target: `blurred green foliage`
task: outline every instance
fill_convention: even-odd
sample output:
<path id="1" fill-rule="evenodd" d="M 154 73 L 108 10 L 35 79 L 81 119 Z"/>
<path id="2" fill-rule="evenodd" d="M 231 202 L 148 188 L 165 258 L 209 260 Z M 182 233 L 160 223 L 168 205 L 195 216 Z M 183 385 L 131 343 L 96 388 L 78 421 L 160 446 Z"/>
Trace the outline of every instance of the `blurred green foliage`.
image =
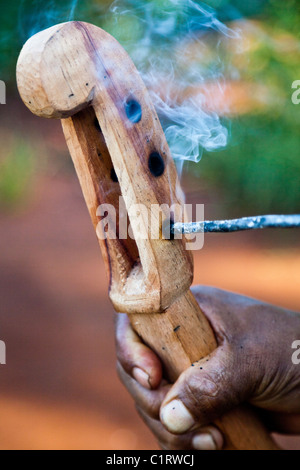
<path id="1" fill-rule="evenodd" d="M 24 202 L 29 193 L 29 190 L 32 183 L 35 172 L 36 162 L 35 154 L 30 146 L 24 142 L 24 139 L 16 138 L 8 148 L 6 151 L 6 157 L 0 160 L 0 207 L 3 209 L 11 209 L 18 205 L 18 206 Z"/>
<path id="2" fill-rule="evenodd" d="M 245 115 L 233 118 L 227 123 L 231 130 L 231 141 L 226 150 L 213 153 L 205 153 L 199 165 L 190 165 L 191 171 L 199 173 L 199 186 L 204 179 L 210 183 L 212 192 L 216 186 L 221 197 L 220 203 L 229 215 L 245 215 L 263 212 L 300 212 L 300 161 L 299 157 L 300 139 L 300 106 L 291 104 L 292 82 L 300 78 L 300 0 L 252 0 L 248 2 L 241 0 L 208 0 L 204 3 L 216 8 L 219 19 L 226 21 L 232 21 L 247 16 L 259 21 L 259 33 L 247 51 L 247 57 L 226 51 L 228 62 L 233 61 L 239 73 L 239 80 L 263 85 L 268 92 L 265 108 L 250 111 Z M 116 29 L 113 16 L 109 12 L 110 0 L 86 0 L 61 2 L 61 0 L 12 0 L 1 5 L 0 70 L 0 78 L 14 86 L 16 61 L 22 44 L 32 34 L 53 24 L 71 19 L 72 12 L 75 8 L 74 18 L 92 22 L 114 33 L 122 44 L 126 44 L 126 40 L 134 34 L 138 43 L 139 33 L 136 20 L 130 15 L 124 16 Z M 0 170 L 0 198 L 9 201 L 17 200 L 31 173 L 27 165 L 30 149 L 17 142 L 10 163 L 6 159 Z M 158 12 L 166 0 L 156 0 Z"/>
<path id="3" fill-rule="evenodd" d="M 278 213 L 289 213 L 300 212 L 300 161 L 298 153 L 299 145 L 299 129 L 296 133 L 293 128 L 277 119 L 269 119 L 264 115 L 257 116 L 247 116 L 233 121 L 231 131 L 233 136 L 230 145 L 223 151 L 204 156 L 200 164 L 192 166 L 193 171 L 199 173 L 200 181 L 204 180 L 210 185 L 212 194 L 216 187 L 222 206 L 220 210 L 224 217 L 252 215 L 269 212 Z"/>
<path id="4" fill-rule="evenodd" d="M 267 9 L 268 15 L 259 19 L 259 23 L 255 24 L 245 57 L 229 57 L 229 61 L 236 60 L 240 81 L 265 87 L 265 106 L 231 120 L 231 140 L 227 148 L 221 152 L 205 154 L 200 165 L 192 169 L 211 183 L 212 190 L 217 186 L 221 192 L 227 215 L 248 215 L 264 212 L 300 213 L 300 105 L 293 104 L 291 99 L 293 92 L 292 83 L 300 78 L 300 4 L 294 0 L 283 2 L 272 0 Z"/>

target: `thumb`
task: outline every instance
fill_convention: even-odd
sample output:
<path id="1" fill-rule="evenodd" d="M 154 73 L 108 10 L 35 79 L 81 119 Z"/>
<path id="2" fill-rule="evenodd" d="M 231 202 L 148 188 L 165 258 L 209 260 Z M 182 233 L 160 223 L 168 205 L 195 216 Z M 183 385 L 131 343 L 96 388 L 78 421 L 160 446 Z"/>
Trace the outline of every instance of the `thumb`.
<path id="1" fill-rule="evenodd" d="M 214 353 L 198 362 L 194 364 L 180 376 L 167 395 L 162 405 L 160 415 L 162 423 L 168 431 L 174 434 L 182 434 L 211 423 L 231 409 L 235 407 L 247 398 L 247 392 L 251 383 L 249 374 L 242 373 L 243 367 L 238 355 L 233 353 L 232 348 L 228 345 L 222 345 Z"/>

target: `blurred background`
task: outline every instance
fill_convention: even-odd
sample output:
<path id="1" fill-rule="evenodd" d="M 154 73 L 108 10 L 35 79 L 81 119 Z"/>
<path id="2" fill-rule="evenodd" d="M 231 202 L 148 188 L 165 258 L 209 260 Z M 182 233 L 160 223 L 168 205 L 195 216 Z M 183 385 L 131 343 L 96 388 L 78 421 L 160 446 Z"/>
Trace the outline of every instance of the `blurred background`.
<path id="1" fill-rule="evenodd" d="M 67 150 L 59 122 L 42 120 L 31 115 L 18 96 L 15 77 L 16 62 L 22 45 L 32 34 L 53 24 L 73 19 L 93 22 L 116 36 L 133 57 L 144 36 L 141 30 L 141 2 L 132 2 L 134 9 L 129 11 L 124 0 L 124 11 L 116 23 L 111 1 L 94 0 L 75 2 L 12 0 L 1 6 L 0 31 L 0 77 L 7 85 L 7 105 L 0 105 L 0 337 L 7 345 L 7 366 L 0 366 L 0 449 L 155 449 L 158 445 L 138 417 L 131 400 L 117 379 L 115 369 L 113 310 L 108 299 L 104 267 L 93 230 Z M 200 57 L 194 51 L 201 47 L 201 70 L 207 69 L 199 86 L 205 110 L 216 114 L 229 132 L 228 144 L 217 151 L 201 150 L 201 162 L 185 162 L 182 172 L 182 182 L 188 202 L 205 204 L 205 218 L 220 218 L 272 213 L 300 213 L 300 168 L 299 149 L 300 107 L 292 103 L 292 83 L 300 78 L 300 3 L 296 0 L 251 0 L 210 0 L 205 4 L 215 9 L 217 18 L 240 35 L 237 39 L 220 40 L 218 33 L 194 27 L 193 40 L 183 40 L 184 67 Z M 299 231 L 271 231 L 206 236 L 204 249 L 195 254 L 195 283 L 212 285 L 255 297 L 294 310 L 300 311 L 300 254 Z M 154 22 L 163 16 L 165 9 L 177 8 L 178 28 L 185 20 L 179 7 L 170 5 L 169 0 L 151 1 L 155 13 Z M 280 442 L 288 449 L 300 449 L 300 438 L 280 437 Z M 214 81 L 212 72 L 218 67 L 218 80 Z M 193 83 L 193 89 L 185 91 L 192 95 L 197 84 Z"/>

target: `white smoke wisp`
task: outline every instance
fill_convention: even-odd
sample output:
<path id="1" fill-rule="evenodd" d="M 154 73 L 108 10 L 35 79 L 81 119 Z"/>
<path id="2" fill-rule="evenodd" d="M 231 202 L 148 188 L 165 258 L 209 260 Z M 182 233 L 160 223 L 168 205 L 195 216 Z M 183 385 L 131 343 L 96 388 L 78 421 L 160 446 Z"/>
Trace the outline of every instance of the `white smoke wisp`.
<path id="1" fill-rule="evenodd" d="M 159 116 L 173 156 L 179 167 L 187 160 L 198 162 L 205 150 L 211 152 L 227 147 L 229 132 L 214 106 L 209 106 L 216 96 L 222 96 L 222 90 L 225 82 L 224 75 L 225 62 L 221 57 L 220 46 L 228 39 L 233 40 L 238 38 L 239 34 L 218 20 L 214 10 L 201 2 L 196 0 L 115 0 L 105 13 L 106 3 L 97 11 L 96 15 L 102 27 L 115 36 L 128 51 L 142 76 L 149 91 Z M 86 4 L 77 0 L 67 0 L 63 2 L 56 0 L 21 0 L 19 11 L 19 31 L 24 41 L 37 32 L 57 23 L 79 19 L 86 20 L 85 16 Z"/>
<path id="2" fill-rule="evenodd" d="M 124 18 L 129 19 L 134 26 L 121 41 L 132 57 L 147 86 L 161 121 L 174 159 L 178 162 L 188 160 L 196 162 L 200 161 L 204 150 L 211 152 L 227 147 L 229 132 L 217 113 L 209 110 L 204 104 L 207 99 L 205 92 L 205 83 L 213 83 L 220 89 L 224 81 L 224 64 L 218 54 L 218 45 L 225 39 L 237 39 L 239 34 L 218 20 L 213 9 L 202 3 L 191 0 L 152 0 L 145 2 L 141 0 L 114 0 L 110 10 L 113 20 L 111 33 L 118 37 L 118 33 L 124 24 Z"/>
<path id="3" fill-rule="evenodd" d="M 21 0 L 20 2 L 18 14 L 18 31 L 23 42 L 35 34 L 42 30 L 50 27 L 56 24 L 68 21 L 74 21 L 79 4 L 79 0 L 67 0 L 63 2 L 59 2 L 58 0 L 46 0 L 43 2 L 40 0 Z"/>

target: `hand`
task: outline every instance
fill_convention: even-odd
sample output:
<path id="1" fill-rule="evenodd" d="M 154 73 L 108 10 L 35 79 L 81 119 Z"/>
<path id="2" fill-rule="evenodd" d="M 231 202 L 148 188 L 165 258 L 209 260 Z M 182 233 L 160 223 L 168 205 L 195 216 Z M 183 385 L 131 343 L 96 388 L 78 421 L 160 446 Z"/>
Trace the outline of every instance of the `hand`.
<path id="1" fill-rule="evenodd" d="M 217 418 L 243 402 L 247 401 L 258 408 L 270 431 L 293 434 L 300 433 L 300 365 L 293 365 L 292 358 L 294 341 L 300 340 L 300 315 L 296 313 L 248 298 L 213 288 L 197 287 L 193 292 L 202 310 L 209 320 L 217 338 L 218 347 L 202 370 L 198 367 L 191 367 L 181 375 L 173 386 L 163 378 L 162 365 L 155 353 L 142 343 L 131 327 L 127 315 L 117 315 L 116 324 L 116 338 L 119 376 L 135 401 L 138 412 L 155 435 L 163 449 L 174 450 L 198 449 L 202 450 L 221 449 L 223 445 L 223 437 L 218 429 L 211 424 Z"/>

